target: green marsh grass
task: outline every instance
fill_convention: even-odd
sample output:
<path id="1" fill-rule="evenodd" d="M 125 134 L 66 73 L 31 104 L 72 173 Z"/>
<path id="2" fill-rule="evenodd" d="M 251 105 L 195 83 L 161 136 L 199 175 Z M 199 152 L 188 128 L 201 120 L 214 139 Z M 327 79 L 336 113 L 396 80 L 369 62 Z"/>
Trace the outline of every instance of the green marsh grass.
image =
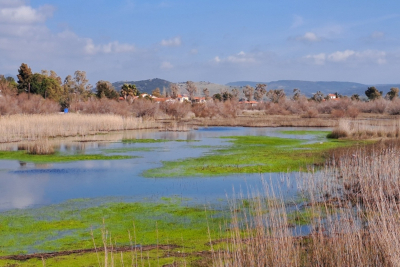
<path id="1" fill-rule="evenodd" d="M 49 155 L 36 155 L 30 154 L 26 151 L 0 151 L 0 160 L 17 160 L 26 162 L 41 163 L 46 163 L 69 162 L 73 161 L 94 160 L 115 160 L 135 158 L 133 156 L 113 155 L 109 156 L 100 154 L 85 154 L 65 155 L 58 153 L 53 154 Z"/>
<path id="2" fill-rule="evenodd" d="M 93 248 L 93 242 L 90 233 L 93 228 L 94 240 L 98 246 L 102 244 L 101 229 L 106 228 L 119 246 L 130 246 L 128 231 L 132 234 L 134 223 L 136 234 L 136 244 L 144 245 L 163 244 L 173 244 L 188 248 L 194 251 L 207 250 L 208 236 L 209 229 L 213 238 L 221 238 L 219 227 L 224 224 L 228 214 L 223 212 L 196 206 L 188 206 L 177 199 L 166 199 L 165 201 L 152 203 L 108 203 L 97 206 L 87 206 L 85 199 L 80 202 L 76 201 L 29 210 L 14 210 L 0 214 L 0 255 L 10 255 L 22 253 L 45 252 L 82 249 Z"/>
<path id="3" fill-rule="evenodd" d="M 311 144 L 305 144 L 304 140 L 263 136 L 233 136 L 229 137 L 222 137 L 232 145 L 211 151 L 213 153 L 196 158 L 191 158 L 175 161 L 164 161 L 162 167 L 148 170 L 143 174 L 147 177 L 174 177 L 223 175 L 239 173 L 257 173 L 280 172 L 291 172 L 301 170 L 306 170 L 308 165 L 318 164 L 322 164 L 325 160 L 326 153 L 330 150 L 339 147 L 351 146 L 358 143 L 354 141 L 334 140 L 328 140 Z"/>

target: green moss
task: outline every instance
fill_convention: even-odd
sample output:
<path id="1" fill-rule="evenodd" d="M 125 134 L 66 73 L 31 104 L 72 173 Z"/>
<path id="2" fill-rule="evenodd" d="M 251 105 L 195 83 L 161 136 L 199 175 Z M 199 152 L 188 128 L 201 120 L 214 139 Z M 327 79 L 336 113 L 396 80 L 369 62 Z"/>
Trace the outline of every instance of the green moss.
<path id="1" fill-rule="evenodd" d="M 122 143 L 157 143 L 174 142 L 197 142 L 200 140 L 183 140 L 179 139 L 177 140 L 159 139 L 124 139 L 123 138 Z"/>
<path id="2" fill-rule="evenodd" d="M 294 139 L 263 136 L 234 136 L 222 138 L 228 138 L 232 145 L 224 148 L 219 149 L 212 151 L 215 153 L 196 158 L 191 158 L 175 161 L 164 161 L 162 167 L 148 170 L 143 174 L 147 177 L 163 177 L 202 176 L 225 175 L 239 173 L 258 173 L 277 172 L 298 171 L 303 169 L 312 164 L 318 164 L 324 162 L 326 152 L 333 148 L 354 145 L 356 141 L 332 140 L 328 140 L 324 142 L 311 144 L 305 144 L 305 141 Z"/>
<path id="3" fill-rule="evenodd" d="M 25 151 L 0 151 L 0 160 L 16 160 L 28 162 L 41 163 L 45 163 L 68 162 L 72 161 L 93 160 L 114 160 L 134 158 L 131 156 L 122 156 L 118 155 L 108 156 L 100 154 L 87 154 L 65 155 L 60 154 L 62 153 L 57 153 L 50 155 L 33 155 L 29 154 Z"/>
<path id="4" fill-rule="evenodd" d="M 77 202 L 72 202 L 35 209 L 10 211 L 0 214 L 0 255 L 7 255 L 21 253 L 43 252 L 92 248 L 94 244 L 90 233 L 93 228 L 95 242 L 98 246 L 102 245 L 101 229 L 106 229 L 118 246 L 129 245 L 129 230 L 132 236 L 136 235 L 136 244 L 146 245 L 155 244 L 175 244 L 187 247 L 198 251 L 207 249 L 206 244 L 209 239 L 208 232 L 209 225 L 211 238 L 220 238 L 220 225 L 223 225 L 228 215 L 221 211 L 209 210 L 205 212 L 204 207 L 186 206 L 177 198 L 170 198 L 160 203 L 109 203 L 94 207 L 78 208 L 86 205 L 87 201 Z"/>

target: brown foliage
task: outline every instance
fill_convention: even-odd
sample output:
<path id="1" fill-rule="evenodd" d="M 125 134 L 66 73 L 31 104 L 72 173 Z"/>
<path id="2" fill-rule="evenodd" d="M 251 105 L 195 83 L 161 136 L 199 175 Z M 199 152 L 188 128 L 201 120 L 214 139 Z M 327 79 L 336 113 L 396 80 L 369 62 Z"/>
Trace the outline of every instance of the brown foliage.
<path id="1" fill-rule="evenodd" d="M 331 112 L 331 116 L 335 118 L 341 118 L 345 116 L 345 111 L 338 109 L 333 109 Z"/>
<path id="2" fill-rule="evenodd" d="M 38 95 L 29 95 L 24 93 L 17 96 L 5 95 L 0 98 L 0 115 L 25 114 L 48 114 L 58 112 L 60 111 L 60 105 L 52 100 L 48 99 L 45 99 Z"/>

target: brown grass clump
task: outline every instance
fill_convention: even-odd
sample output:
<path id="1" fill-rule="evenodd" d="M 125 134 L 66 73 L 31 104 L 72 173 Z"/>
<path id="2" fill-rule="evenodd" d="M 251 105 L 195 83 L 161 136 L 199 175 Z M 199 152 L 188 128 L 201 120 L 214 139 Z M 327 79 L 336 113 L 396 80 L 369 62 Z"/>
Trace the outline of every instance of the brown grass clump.
<path id="1" fill-rule="evenodd" d="M 338 125 L 333 131 L 333 133 L 341 133 L 336 136 L 343 137 L 348 137 L 361 139 L 382 138 L 396 138 L 400 137 L 400 121 L 397 119 L 380 120 L 378 119 L 358 120 L 340 119 Z M 336 137 L 331 136 L 335 139 Z"/>
<path id="2" fill-rule="evenodd" d="M 341 118 L 345 116 L 345 111 L 338 109 L 333 109 L 331 112 L 332 117 L 337 118 Z"/>
<path id="3" fill-rule="evenodd" d="M 318 115 L 318 110 L 314 108 L 310 108 L 312 109 L 307 110 L 307 112 L 300 117 L 304 118 L 316 118 Z"/>
<path id="4" fill-rule="evenodd" d="M 346 116 L 354 119 L 354 118 L 358 117 L 358 116 L 360 112 L 358 108 L 353 106 L 352 106 L 348 108 L 346 112 Z"/>
<path id="5" fill-rule="evenodd" d="M 37 155 L 45 155 L 54 154 L 55 152 L 53 147 L 51 146 L 47 140 L 38 140 L 28 145 L 27 150 L 28 154 Z"/>

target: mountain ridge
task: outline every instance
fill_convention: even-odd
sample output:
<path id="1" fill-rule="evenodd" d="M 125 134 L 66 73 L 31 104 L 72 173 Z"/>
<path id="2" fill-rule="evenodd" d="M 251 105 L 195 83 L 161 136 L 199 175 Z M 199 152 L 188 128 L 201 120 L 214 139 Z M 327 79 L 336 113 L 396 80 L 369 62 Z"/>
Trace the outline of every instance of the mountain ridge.
<path id="1" fill-rule="evenodd" d="M 239 88 L 242 93 L 242 87 L 249 85 L 254 87 L 259 83 L 267 84 L 267 90 L 272 89 L 283 89 L 287 95 L 293 94 L 293 89 L 297 88 L 306 96 L 310 97 L 319 90 L 324 94 L 335 93 L 350 96 L 354 94 L 358 94 L 363 97 L 368 87 L 375 86 L 379 91 L 383 91 L 385 95 L 392 87 L 400 87 L 400 84 L 366 84 L 353 82 L 333 81 L 316 81 L 294 80 L 278 80 L 276 81 L 265 82 L 243 81 L 238 81 L 225 84 L 218 84 L 204 81 L 194 82 L 198 90 L 198 95 L 202 95 L 203 89 L 207 88 L 211 95 L 218 93 L 225 90 L 230 90 L 234 88 Z M 135 84 L 139 90 L 144 93 L 151 93 L 154 89 L 159 88 L 162 93 L 164 87 L 167 91 L 172 82 L 158 78 L 135 81 L 122 81 L 114 82 L 113 86 L 119 91 L 124 83 Z M 185 82 L 178 82 L 182 94 L 185 93 Z"/>

